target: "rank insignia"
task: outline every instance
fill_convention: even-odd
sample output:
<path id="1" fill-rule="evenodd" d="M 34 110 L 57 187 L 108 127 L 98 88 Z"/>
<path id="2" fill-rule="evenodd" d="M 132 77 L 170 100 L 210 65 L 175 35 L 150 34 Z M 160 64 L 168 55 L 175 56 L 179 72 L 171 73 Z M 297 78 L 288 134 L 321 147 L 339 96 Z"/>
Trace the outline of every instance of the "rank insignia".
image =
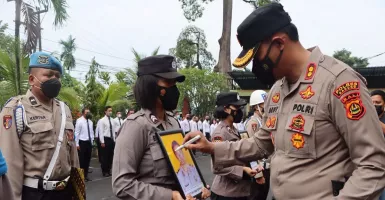
<path id="1" fill-rule="evenodd" d="M 306 90 L 302 91 L 300 91 L 300 94 L 301 98 L 306 100 L 309 99 L 314 96 L 315 92 L 313 90 L 312 92 L 312 87 L 310 86 L 308 86 Z"/>
<path id="2" fill-rule="evenodd" d="M 218 136 L 215 136 L 212 141 L 215 142 L 222 142 L 223 141 L 222 137 Z"/>
<path id="3" fill-rule="evenodd" d="M 347 82 L 341 85 L 335 89 L 333 93 L 337 98 L 341 98 L 341 96 L 350 91 L 355 90 L 359 90 L 360 86 L 358 81 L 349 81 L 351 82 Z"/>
<path id="4" fill-rule="evenodd" d="M 254 123 L 250 126 L 252 126 L 252 130 L 255 132 L 257 129 L 257 125 L 258 124 Z"/>
<path id="5" fill-rule="evenodd" d="M 4 115 L 3 118 L 3 125 L 6 130 L 11 128 L 12 124 L 12 116 L 10 115 Z"/>
<path id="6" fill-rule="evenodd" d="M 155 124 L 159 122 L 157 118 L 153 115 L 150 116 L 152 122 Z"/>
<path id="7" fill-rule="evenodd" d="M 315 74 L 316 68 L 316 64 L 314 63 L 310 63 L 307 68 L 305 78 L 305 80 L 309 80 L 313 78 Z"/>
<path id="8" fill-rule="evenodd" d="M 305 120 L 301 114 L 298 115 L 292 118 L 292 122 L 291 123 L 290 128 L 295 130 L 302 131 L 304 130 Z"/>
<path id="9" fill-rule="evenodd" d="M 276 117 L 274 116 L 272 117 L 268 117 L 267 121 L 266 119 L 266 124 L 265 122 L 266 127 L 270 128 L 274 128 L 275 126 L 276 121 Z"/>
<path id="10" fill-rule="evenodd" d="M 31 105 L 36 105 L 37 103 L 36 99 L 34 98 L 36 97 L 31 97 L 29 98 Z"/>
<path id="11" fill-rule="evenodd" d="M 358 120 L 363 117 L 366 111 L 366 109 L 362 103 L 359 92 L 355 92 L 350 94 L 349 94 L 341 98 L 341 101 L 344 105 L 346 111 L 346 115 L 348 119 L 354 120 Z"/>
<path id="12" fill-rule="evenodd" d="M 272 100 L 274 103 L 278 103 L 280 99 L 280 93 L 276 93 L 272 98 Z"/>
<path id="13" fill-rule="evenodd" d="M 302 134 L 298 133 L 294 133 L 296 134 L 293 134 L 291 139 L 293 147 L 295 147 L 297 149 L 303 148 L 305 143 L 305 140 Z"/>

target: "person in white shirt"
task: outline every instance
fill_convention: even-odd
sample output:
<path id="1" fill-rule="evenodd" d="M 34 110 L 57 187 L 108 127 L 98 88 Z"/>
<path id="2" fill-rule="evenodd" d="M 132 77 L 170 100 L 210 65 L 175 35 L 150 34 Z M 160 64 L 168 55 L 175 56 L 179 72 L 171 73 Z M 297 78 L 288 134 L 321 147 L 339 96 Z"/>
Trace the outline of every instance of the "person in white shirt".
<path id="1" fill-rule="evenodd" d="M 211 136 L 210 132 L 211 134 L 210 125 L 210 118 L 211 117 L 207 116 L 206 115 L 205 120 L 203 123 L 203 135 L 204 133 L 208 141 L 211 141 Z"/>
<path id="2" fill-rule="evenodd" d="M 114 123 L 112 118 L 111 117 L 112 113 L 112 109 L 111 106 L 106 106 L 105 109 L 105 115 L 101 120 L 100 118 L 99 131 L 99 137 L 102 149 L 102 172 L 104 177 L 108 177 L 111 176 L 111 170 L 113 157 L 113 153 L 115 144 L 115 138 Z"/>
<path id="3" fill-rule="evenodd" d="M 95 141 L 97 145 L 98 155 L 99 164 L 100 163 L 102 163 L 102 153 L 100 141 L 99 136 L 99 132 L 100 124 L 101 120 L 99 119 L 97 123 L 97 125 L 95 131 Z"/>
<path id="4" fill-rule="evenodd" d="M 123 118 L 122 120 L 122 115 L 120 111 L 119 110 L 116 114 L 116 118 L 114 119 L 115 123 L 115 128 L 114 126 L 115 134 L 117 137 L 120 128 L 124 122 Z"/>
<path id="5" fill-rule="evenodd" d="M 217 121 L 217 119 L 213 119 L 212 122 L 212 124 L 210 126 L 210 134 L 211 138 L 214 131 L 217 126 L 218 119 Z"/>
<path id="6" fill-rule="evenodd" d="M 191 131 L 190 122 L 189 122 L 191 119 L 190 114 L 186 114 L 184 119 L 182 119 L 184 120 L 180 122 L 181 127 L 186 135 L 188 133 Z"/>
<path id="7" fill-rule="evenodd" d="M 197 122 L 199 131 L 203 132 L 203 122 L 202 124 L 203 119 L 198 117 L 197 116 L 198 120 Z"/>
<path id="8" fill-rule="evenodd" d="M 190 119 L 190 123 L 191 131 L 190 129 L 191 132 L 195 131 L 199 131 L 198 122 L 197 124 L 198 120 L 198 117 L 196 116 L 195 115 L 191 121 Z"/>
<path id="9" fill-rule="evenodd" d="M 93 122 L 89 119 L 91 119 L 91 114 L 89 109 L 87 108 L 83 108 L 82 111 L 82 117 L 81 117 L 76 120 L 75 131 L 75 139 L 78 152 L 80 167 L 84 170 L 85 180 L 87 182 L 91 180 L 88 177 L 88 171 L 90 163 L 92 152 L 92 146 L 94 138 Z"/>

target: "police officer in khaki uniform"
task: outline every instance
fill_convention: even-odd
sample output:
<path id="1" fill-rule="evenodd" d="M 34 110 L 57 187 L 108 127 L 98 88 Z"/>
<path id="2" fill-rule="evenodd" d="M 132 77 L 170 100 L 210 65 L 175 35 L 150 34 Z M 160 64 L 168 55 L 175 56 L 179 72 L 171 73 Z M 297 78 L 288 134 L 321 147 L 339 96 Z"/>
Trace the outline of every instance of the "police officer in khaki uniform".
<path id="1" fill-rule="evenodd" d="M 266 112 L 262 121 L 263 126 L 257 134 L 252 138 L 235 142 L 210 143 L 203 137 L 195 143 L 187 146 L 193 148 L 212 153 L 215 167 L 225 167 L 264 157 L 273 153 L 271 164 L 271 186 L 274 196 L 279 200 L 295 200 L 299 199 L 314 200 L 320 200 L 339 199 L 343 200 L 364 199 L 377 199 L 385 184 L 385 141 L 382 135 L 375 109 L 371 102 L 365 79 L 344 63 L 336 59 L 322 54 L 319 48 L 305 49 L 298 40 L 298 33 L 289 16 L 284 10 L 281 4 L 273 3 L 256 9 L 238 28 L 238 39 L 244 50 L 234 63 L 235 67 L 243 67 L 253 59 L 253 72 L 260 80 L 272 85 L 271 90 L 265 103 Z M 186 140 L 200 133 L 191 133 L 186 136 Z"/>
<path id="2" fill-rule="evenodd" d="M 10 184 L 9 180 L 6 174 L 7 172 L 7 167 L 6 162 L 0 150 L 0 199 L 14 200 L 12 199 L 14 199 L 12 190 Z"/>
<path id="3" fill-rule="evenodd" d="M 112 178 L 113 192 L 119 198 L 127 200 L 177 200 L 182 199 L 173 173 L 173 169 L 168 166 L 167 159 L 163 153 L 159 142 L 156 136 L 156 132 L 160 130 L 165 130 L 180 129 L 179 123 L 173 116 L 172 110 L 176 109 L 179 97 L 179 91 L 175 82 L 183 82 L 185 77 L 177 72 L 175 58 L 171 56 L 163 55 L 158 55 L 145 58 L 138 62 L 138 78 L 134 88 L 134 95 L 138 104 L 142 109 L 136 113 L 129 116 L 120 129 L 115 148 L 113 161 Z M 204 188 L 203 197 L 209 197 L 208 190 Z"/>
<path id="4" fill-rule="evenodd" d="M 60 78 L 62 74 L 62 67 L 59 61 L 48 53 L 38 52 L 30 55 L 29 74 L 29 82 L 30 88 L 25 95 L 12 98 L 6 105 L 0 114 L 0 118 L 3 119 L 3 126 L 0 127 L 0 148 L 8 164 L 8 173 L 14 195 L 17 200 L 53 199 L 58 200 L 71 198 L 71 195 L 66 186 L 71 172 L 71 167 L 79 167 L 79 163 L 73 133 L 74 128 L 71 113 L 68 106 L 56 99 L 61 87 Z"/>
<path id="5" fill-rule="evenodd" d="M 212 190 L 211 197 L 212 200 L 247 200 L 247 198 L 250 194 L 251 177 L 258 173 L 244 164 L 225 167 L 227 168 L 218 168 L 213 166 L 212 170 L 215 175 L 211 189 Z M 214 142 L 233 141 L 237 141 L 241 139 L 237 129 L 236 130 L 232 123 L 239 123 L 242 119 L 243 115 L 242 108 L 246 103 L 245 101 L 240 99 L 238 93 L 234 92 L 227 92 L 225 93 L 221 93 L 217 95 L 216 103 L 216 107 L 214 115 L 215 117 L 220 119 L 221 121 L 215 129 L 212 136 Z"/>

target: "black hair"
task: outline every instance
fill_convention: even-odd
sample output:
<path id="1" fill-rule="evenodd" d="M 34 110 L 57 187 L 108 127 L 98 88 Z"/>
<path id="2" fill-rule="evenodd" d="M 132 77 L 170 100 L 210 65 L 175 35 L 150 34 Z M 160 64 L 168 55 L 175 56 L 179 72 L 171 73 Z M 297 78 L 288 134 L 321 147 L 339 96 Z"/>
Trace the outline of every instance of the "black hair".
<path id="1" fill-rule="evenodd" d="M 375 90 L 371 92 L 371 96 L 377 95 L 381 96 L 382 99 L 385 103 L 385 92 L 381 90 Z"/>
<path id="2" fill-rule="evenodd" d="M 295 42 L 298 42 L 299 40 L 299 36 L 297 27 L 292 23 L 290 23 L 290 24 L 286 26 L 278 32 L 282 32 L 286 34 L 287 34 L 290 39 L 291 40 Z"/>
<path id="3" fill-rule="evenodd" d="M 217 106 L 215 109 L 214 113 L 214 117 L 219 119 L 222 120 L 228 117 L 229 114 L 225 112 L 225 106 Z"/>
<path id="4" fill-rule="evenodd" d="M 89 110 L 89 108 L 85 107 L 83 108 L 82 109 L 82 114 L 84 114 L 86 110 Z"/>
<path id="5" fill-rule="evenodd" d="M 113 108 L 110 106 L 105 106 L 104 112 L 105 110 L 106 112 L 109 108 Z"/>
<path id="6" fill-rule="evenodd" d="M 134 89 L 134 96 L 137 104 L 142 108 L 147 109 L 153 111 L 155 111 L 156 102 L 158 97 L 160 93 L 159 94 L 158 82 L 159 78 L 155 76 L 151 75 L 142 75 L 144 76 L 139 76 L 135 84 Z"/>

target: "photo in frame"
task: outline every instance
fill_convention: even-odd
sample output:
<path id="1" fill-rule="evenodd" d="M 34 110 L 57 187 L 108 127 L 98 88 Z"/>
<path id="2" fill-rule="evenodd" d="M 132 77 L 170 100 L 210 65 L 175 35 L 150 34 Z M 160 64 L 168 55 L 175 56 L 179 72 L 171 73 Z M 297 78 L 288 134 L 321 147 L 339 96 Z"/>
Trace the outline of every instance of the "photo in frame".
<path id="1" fill-rule="evenodd" d="M 168 162 L 179 185 L 181 194 L 184 199 L 189 194 L 197 199 L 201 199 L 202 188 L 206 186 L 206 184 L 191 151 L 185 148 L 177 151 L 174 150 L 183 144 L 184 136 L 183 130 L 177 129 L 178 130 L 158 131 L 157 134 L 158 139 L 160 142 L 164 155 L 166 155 Z"/>
<path id="2" fill-rule="evenodd" d="M 249 138 L 249 135 L 247 131 L 239 131 L 239 135 L 241 139 L 245 139 Z"/>

